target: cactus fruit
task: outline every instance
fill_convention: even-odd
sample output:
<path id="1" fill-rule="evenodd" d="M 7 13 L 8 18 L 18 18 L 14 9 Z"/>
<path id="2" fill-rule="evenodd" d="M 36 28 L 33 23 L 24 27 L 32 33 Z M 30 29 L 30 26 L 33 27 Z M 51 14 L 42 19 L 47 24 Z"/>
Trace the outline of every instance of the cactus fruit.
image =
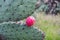
<path id="1" fill-rule="evenodd" d="M 27 27 L 26 25 L 22 25 L 10 22 L 4 22 L 6 23 L 1 23 L 0 26 L 0 34 L 3 35 L 4 35 L 5 39 L 8 40 L 43 40 L 44 38 L 44 33 L 35 27 Z"/>
<path id="2" fill-rule="evenodd" d="M 28 16 L 30 17 L 27 17 L 26 21 L 26 25 L 29 27 L 30 27 L 35 24 L 35 18 L 32 16 Z"/>
<path id="3" fill-rule="evenodd" d="M 0 0 L 0 22 L 9 21 L 18 21 L 27 17 L 32 14 L 33 14 L 33 13 L 35 9 L 35 5 L 37 1 L 38 0 Z"/>

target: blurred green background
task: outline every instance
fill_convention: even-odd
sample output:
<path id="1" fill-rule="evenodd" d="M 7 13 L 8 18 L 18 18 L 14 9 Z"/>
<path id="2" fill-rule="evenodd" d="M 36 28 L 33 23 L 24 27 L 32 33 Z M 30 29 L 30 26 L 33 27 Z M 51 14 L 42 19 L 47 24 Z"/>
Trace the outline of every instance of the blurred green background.
<path id="1" fill-rule="evenodd" d="M 60 40 L 60 15 L 55 15 L 57 16 L 51 15 L 45 15 L 44 12 L 39 12 L 41 13 L 36 13 L 34 14 L 36 18 L 36 22 L 35 26 L 36 26 L 41 29 L 41 30 L 45 32 L 45 40 Z"/>

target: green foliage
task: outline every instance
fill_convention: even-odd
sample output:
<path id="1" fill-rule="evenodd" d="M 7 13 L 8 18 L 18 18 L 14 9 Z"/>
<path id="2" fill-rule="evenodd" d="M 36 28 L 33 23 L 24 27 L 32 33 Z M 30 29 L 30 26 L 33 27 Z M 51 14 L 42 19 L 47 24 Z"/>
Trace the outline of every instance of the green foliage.
<path id="1" fill-rule="evenodd" d="M 36 12 L 40 12 L 44 11 L 44 12 L 48 9 L 48 5 L 42 4 L 36 11 Z"/>
<path id="2" fill-rule="evenodd" d="M 48 4 L 43 4 L 45 3 L 41 4 L 41 6 L 35 11 L 40 12 L 44 11 L 45 12 L 49 9 Z M 57 3 L 57 7 L 54 9 L 59 12 L 60 12 L 60 3 Z"/>
<path id="3" fill-rule="evenodd" d="M 35 26 L 39 27 L 39 28 L 45 32 L 45 39 L 43 40 L 60 40 L 60 15 L 54 16 L 50 15 L 46 15 L 42 12 L 40 13 L 36 14 L 38 15 L 34 14 L 36 15 L 36 19 L 37 21 Z M 58 20 L 57 21 L 57 19 L 58 19 Z"/>
<path id="4" fill-rule="evenodd" d="M 6 39 L 7 40 L 43 40 L 44 38 L 44 33 L 40 30 L 35 27 L 27 27 L 26 25 L 22 25 L 10 22 L 6 22 L 4 23 L 0 23 L 0 34 L 4 35 Z"/>

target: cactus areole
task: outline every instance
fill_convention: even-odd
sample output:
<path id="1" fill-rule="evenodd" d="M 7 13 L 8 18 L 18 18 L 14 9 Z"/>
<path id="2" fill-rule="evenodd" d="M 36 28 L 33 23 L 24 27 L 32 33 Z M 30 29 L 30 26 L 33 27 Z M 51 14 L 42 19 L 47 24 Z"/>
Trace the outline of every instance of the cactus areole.
<path id="1" fill-rule="evenodd" d="M 32 16 L 28 16 L 30 17 L 27 17 L 26 21 L 26 25 L 29 27 L 31 27 L 35 22 L 35 18 Z"/>

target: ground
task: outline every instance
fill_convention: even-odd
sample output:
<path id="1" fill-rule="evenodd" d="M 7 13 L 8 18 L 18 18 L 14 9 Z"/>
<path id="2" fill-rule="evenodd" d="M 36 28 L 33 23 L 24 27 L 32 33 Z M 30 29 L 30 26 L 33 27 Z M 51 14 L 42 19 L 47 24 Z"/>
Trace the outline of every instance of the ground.
<path id="1" fill-rule="evenodd" d="M 60 15 L 55 15 L 57 16 L 51 15 L 46 15 L 42 12 L 38 13 L 36 13 L 34 14 L 36 19 L 36 22 L 35 26 L 36 26 L 41 29 L 41 30 L 45 32 L 46 36 L 45 34 L 45 40 L 60 40 Z"/>

